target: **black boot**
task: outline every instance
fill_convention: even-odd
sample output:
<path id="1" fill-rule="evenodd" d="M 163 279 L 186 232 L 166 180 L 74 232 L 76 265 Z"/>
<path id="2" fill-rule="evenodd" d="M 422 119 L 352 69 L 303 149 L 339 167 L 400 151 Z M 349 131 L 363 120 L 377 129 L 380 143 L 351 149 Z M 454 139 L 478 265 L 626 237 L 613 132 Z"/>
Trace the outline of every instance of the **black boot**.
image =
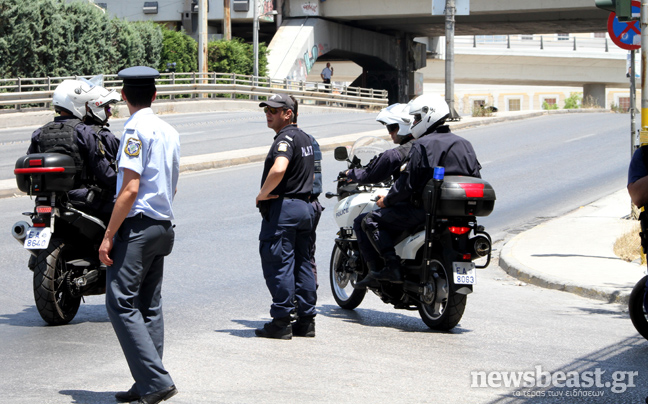
<path id="1" fill-rule="evenodd" d="M 378 280 L 387 281 L 398 284 L 403 283 L 401 274 L 400 269 L 400 259 L 394 252 L 385 256 L 386 266 L 378 275 L 377 278 Z"/>
<path id="2" fill-rule="evenodd" d="M 379 285 L 378 280 L 377 282 L 377 277 L 379 273 L 376 266 L 375 262 L 366 262 L 366 265 L 369 270 L 367 276 L 360 281 L 352 285 L 356 289 L 365 289 L 368 287 L 378 287 Z"/>
<path id="3" fill-rule="evenodd" d="M 261 337 L 267 338 L 282 339 L 292 339 L 293 332 L 291 322 L 291 316 L 286 317 L 273 319 L 271 322 L 264 324 L 263 328 L 257 329 L 255 331 L 256 336 Z"/>
<path id="4" fill-rule="evenodd" d="M 292 332 L 294 336 L 303 337 L 315 337 L 315 323 L 314 316 L 306 316 L 302 317 L 299 317 L 293 325 L 292 328 Z"/>

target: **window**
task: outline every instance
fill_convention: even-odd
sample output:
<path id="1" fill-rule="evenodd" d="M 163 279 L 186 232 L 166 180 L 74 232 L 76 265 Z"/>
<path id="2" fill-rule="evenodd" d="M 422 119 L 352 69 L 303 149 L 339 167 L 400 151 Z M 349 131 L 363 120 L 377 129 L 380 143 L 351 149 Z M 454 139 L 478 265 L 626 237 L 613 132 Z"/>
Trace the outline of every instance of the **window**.
<path id="1" fill-rule="evenodd" d="M 559 41 L 569 40 L 569 34 L 564 34 L 558 33 L 560 34 L 556 34 L 556 39 Z"/>
<path id="2" fill-rule="evenodd" d="M 143 13 L 146 14 L 157 14 L 158 12 L 158 2 L 156 1 L 154 2 L 144 2 Z"/>
<path id="3" fill-rule="evenodd" d="M 513 98 L 515 99 L 509 99 L 508 102 L 508 111 L 521 111 L 521 99 L 517 98 Z"/>
<path id="4" fill-rule="evenodd" d="M 520 39 L 523 41 L 532 41 L 534 38 L 534 36 L 532 35 L 520 35 Z"/>
<path id="5" fill-rule="evenodd" d="M 606 33 L 604 32 L 596 32 L 598 33 L 594 33 L 594 38 L 606 38 Z"/>

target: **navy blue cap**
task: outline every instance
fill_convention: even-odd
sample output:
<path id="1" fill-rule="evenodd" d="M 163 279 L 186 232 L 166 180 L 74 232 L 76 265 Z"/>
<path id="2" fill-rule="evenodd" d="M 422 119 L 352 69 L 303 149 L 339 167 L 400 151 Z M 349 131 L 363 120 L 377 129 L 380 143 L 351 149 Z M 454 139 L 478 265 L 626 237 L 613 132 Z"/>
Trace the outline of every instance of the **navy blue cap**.
<path id="1" fill-rule="evenodd" d="M 118 72 L 118 78 L 123 80 L 124 85 L 135 86 L 146 86 L 155 84 L 155 79 L 159 77 L 160 73 L 155 69 L 150 67 L 144 66 L 134 66 L 122 70 Z"/>
<path id="2" fill-rule="evenodd" d="M 264 101 L 259 104 L 260 107 L 268 106 L 276 108 L 286 108 L 291 110 L 294 112 L 295 105 L 291 97 L 287 94 L 274 94 L 269 97 L 267 101 Z"/>

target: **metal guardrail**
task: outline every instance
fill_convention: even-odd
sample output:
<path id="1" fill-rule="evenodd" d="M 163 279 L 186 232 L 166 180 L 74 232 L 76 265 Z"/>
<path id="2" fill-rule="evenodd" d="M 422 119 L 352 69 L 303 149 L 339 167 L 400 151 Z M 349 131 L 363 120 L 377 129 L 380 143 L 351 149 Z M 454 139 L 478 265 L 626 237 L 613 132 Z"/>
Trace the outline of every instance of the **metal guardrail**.
<path id="1" fill-rule="evenodd" d="M 246 97 L 252 99 L 267 97 L 277 93 L 290 93 L 302 102 L 360 108 L 382 108 L 388 106 L 387 91 L 322 83 L 271 79 L 267 77 L 260 77 L 223 73 L 173 73 L 162 73 L 156 84 L 158 98 L 169 98 L 177 101 L 200 98 L 206 99 Z M 61 82 L 66 79 L 75 79 L 79 77 L 89 78 L 93 76 L 71 76 L 67 77 L 21 78 L 0 79 L 0 106 L 13 106 L 17 109 L 49 107 L 54 89 Z M 123 83 L 115 75 L 104 75 L 104 87 L 114 89 L 120 89 Z"/>
<path id="2" fill-rule="evenodd" d="M 627 52 L 622 50 L 611 44 L 607 37 L 591 38 L 572 36 L 562 36 L 552 35 L 496 35 L 488 36 L 484 35 L 472 36 L 459 36 L 455 37 L 455 46 L 458 48 L 485 48 L 500 49 L 523 50 L 540 50 L 565 51 L 567 52 L 576 51 L 599 52 L 603 53 L 612 51 Z"/>

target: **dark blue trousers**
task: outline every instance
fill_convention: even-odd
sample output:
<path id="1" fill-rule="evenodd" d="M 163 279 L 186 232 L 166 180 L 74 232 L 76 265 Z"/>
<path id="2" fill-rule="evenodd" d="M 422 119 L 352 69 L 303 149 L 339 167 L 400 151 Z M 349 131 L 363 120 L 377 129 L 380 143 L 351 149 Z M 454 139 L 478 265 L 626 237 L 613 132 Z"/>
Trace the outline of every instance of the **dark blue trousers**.
<path id="1" fill-rule="evenodd" d="M 259 238 L 259 249 L 264 276 L 273 301 L 270 311 L 271 318 L 281 318 L 289 316 L 295 309 L 298 316 L 314 316 L 316 312 L 316 283 L 311 262 L 311 236 L 315 214 L 312 204 L 299 199 L 278 198 L 270 201 L 267 216 L 262 222 Z M 295 297 L 297 302 L 296 309 L 294 303 Z"/>
<path id="2" fill-rule="evenodd" d="M 150 394 L 175 384 L 162 364 L 164 340 L 164 325 L 161 294 L 164 257 L 172 251 L 174 239 L 174 230 L 170 221 L 158 221 L 145 217 L 126 218 L 115 237 L 112 253 L 114 264 L 107 269 L 106 308 L 135 382 L 136 391 L 141 395 Z"/>
<path id="3" fill-rule="evenodd" d="M 354 229 L 358 242 L 361 253 L 366 262 L 373 262 L 378 263 L 378 259 L 386 254 L 395 254 L 394 243 L 394 238 L 404 231 L 410 229 L 414 228 L 425 221 L 425 212 L 423 208 L 417 208 L 408 203 L 400 203 L 392 206 L 372 211 L 367 214 L 359 215 L 354 222 Z"/>

